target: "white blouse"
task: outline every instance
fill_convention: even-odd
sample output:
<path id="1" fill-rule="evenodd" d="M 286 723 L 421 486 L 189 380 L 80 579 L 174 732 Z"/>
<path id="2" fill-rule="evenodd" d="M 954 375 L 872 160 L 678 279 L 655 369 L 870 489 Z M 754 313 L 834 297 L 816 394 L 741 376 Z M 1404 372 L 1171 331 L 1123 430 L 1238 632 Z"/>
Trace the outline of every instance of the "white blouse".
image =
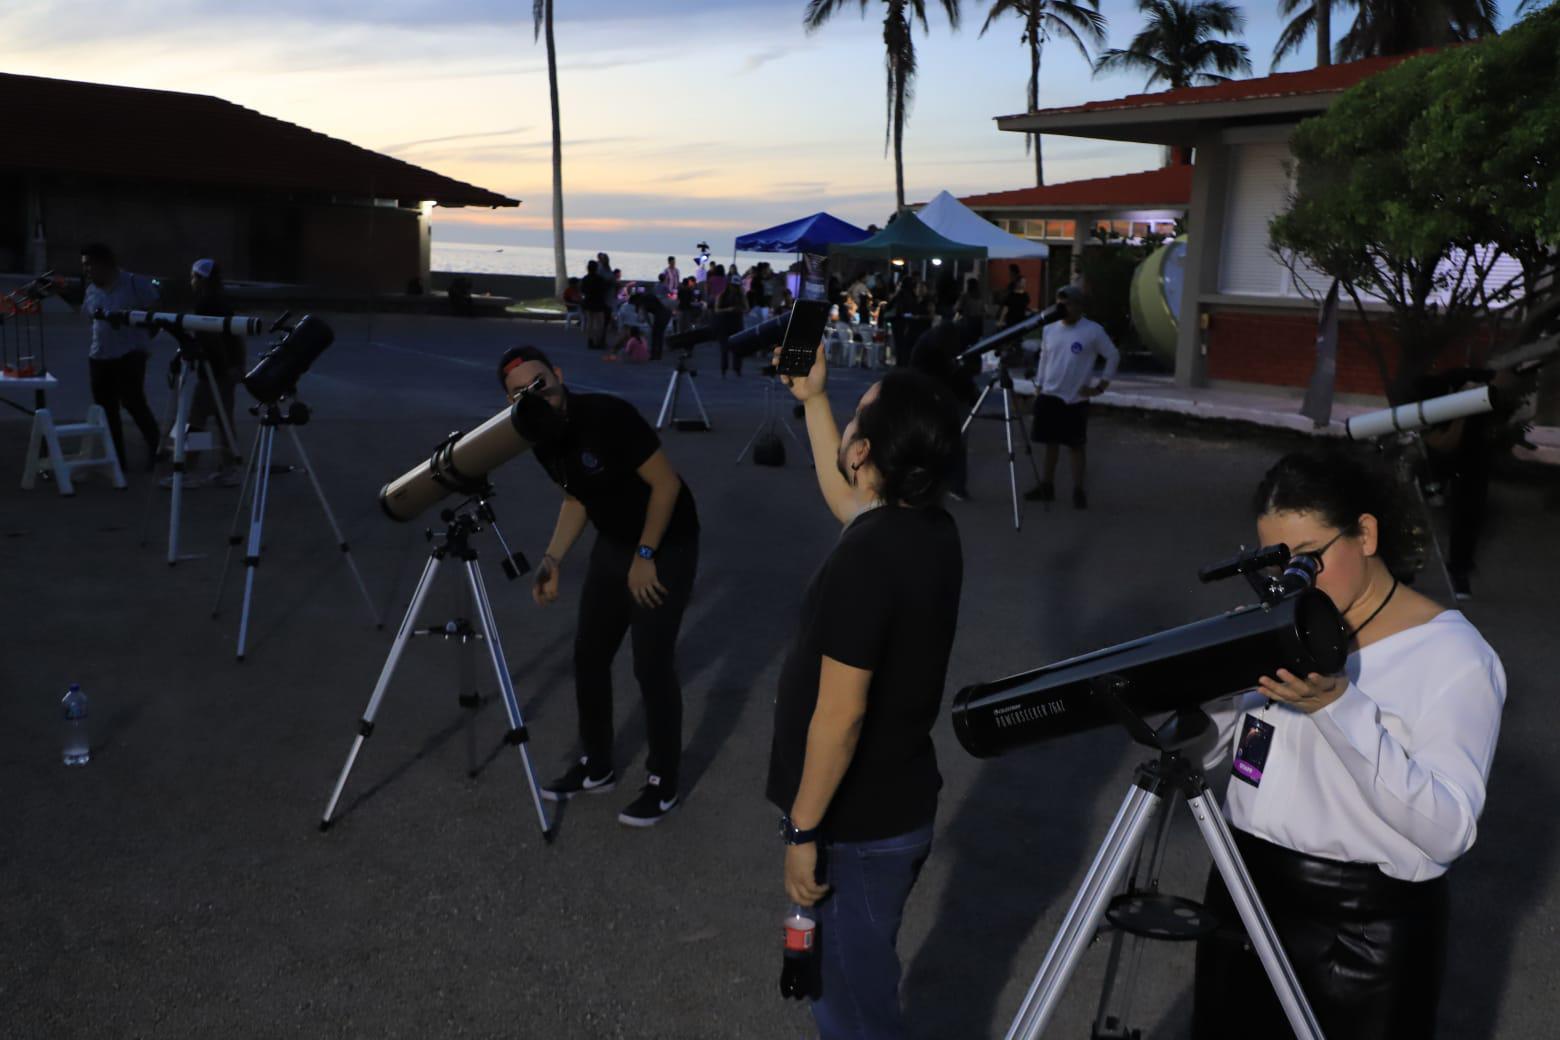
<path id="1" fill-rule="evenodd" d="M 1425 623 L 1381 639 L 1348 656 L 1346 667 L 1350 685 L 1338 700 L 1311 715 L 1253 691 L 1209 707 L 1220 737 L 1204 764 L 1208 772 L 1228 766 L 1242 736 L 1248 714 L 1274 728 L 1256 786 L 1236 775 L 1230 779 L 1224 807 L 1229 823 L 1260 838 L 1302 853 L 1334 860 L 1375 864 L 1389 877 L 1412 881 L 1432 880 L 1472 846 L 1483 805 L 1506 689 L 1505 671 L 1493 649 L 1459 611 L 1446 611 Z"/>

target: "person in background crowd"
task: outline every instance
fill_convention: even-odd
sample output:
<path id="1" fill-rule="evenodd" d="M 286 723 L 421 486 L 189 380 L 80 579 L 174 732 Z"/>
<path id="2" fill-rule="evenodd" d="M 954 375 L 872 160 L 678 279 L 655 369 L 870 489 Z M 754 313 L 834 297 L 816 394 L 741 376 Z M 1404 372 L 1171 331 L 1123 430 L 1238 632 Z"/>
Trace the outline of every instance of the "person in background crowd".
<path id="1" fill-rule="evenodd" d="M 968 278 L 965 283 L 964 293 L 959 298 L 956 310 L 961 330 L 961 342 L 966 347 L 972 346 L 983 337 L 986 308 L 981 292 L 979 280 L 975 278 Z"/>
<path id="2" fill-rule="evenodd" d="M 211 422 L 216 423 L 216 438 L 221 448 L 222 462 L 206 481 L 213 486 L 232 487 L 239 483 L 237 446 L 229 440 L 227 430 L 217 416 L 216 401 L 220 401 L 223 414 L 236 431 L 235 388 L 245 375 L 246 353 L 244 339 L 230 333 L 188 333 L 190 344 L 209 364 L 216 388 L 207 381 L 204 367 L 198 369 L 200 379 L 189 417 L 189 430 L 204 431 Z M 190 274 L 190 285 L 193 296 L 192 312 L 205 315 L 233 316 L 234 311 L 227 298 L 220 267 L 214 259 L 204 258 L 194 262 Z M 191 452 L 186 467 L 193 472 L 199 456 Z"/>
<path id="3" fill-rule="evenodd" d="M 1073 480 L 1073 507 L 1087 509 L 1086 478 L 1086 445 L 1089 399 L 1105 391 L 1119 364 L 1119 353 L 1102 326 L 1086 318 L 1083 292 L 1078 286 L 1068 285 L 1058 291 L 1056 301 L 1065 311 L 1062 319 L 1045 326 L 1037 372 L 1032 439 L 1046 445 L 1043 482 L 1026 494 L 1026 500 L 1052 502 L 1060 445 L 1069 449 Z M 1104 370 L 1098 382 L 1091 385 L 1097 359 L 1104 359 Z"/>
<path id="4" fill-rule="evenodd" d="M 660 274 L 658 280 L 661 295 L 668 300 L 675 297 L 681 282 L 681 276 L 676 264 L 675 257 L 667 256 L 667 266 Z"/>
<path id="5" fill-rule="evenodd" d="M 157 332 L 103 320 L 92 320 L 88 356 L 89 377 L 92 401 L 104 408 L 111 438 L 123 466 L 130 467 L 123 439 L 121 409 L 130 414 L 147 447 L 146 470 L 154 470 L 160 450 L 160 431 L 145 394 L 145 374 L 151 342 Z M 154 279 L 120 269 L 110 246 L 96 242 L 85 245 L 81 252 L 83 278 L 79 310 L 90 319 L 99 309 L 105 313 L 154 309 L 161 295 Z M 68 287 L 60 293 L 67 302 L 75 303 L 74 293 Z"/>
<path id="6" fill-rule="evenodd" d="M 712 319 L 716 324 L 718 339 L 721 378 L 725 379 L 729 367 L 735 376 L 740 377 L 742 357 L 729 349 L 729 337 L 740 331 L 743 327 L 746 310 L 746 299 L 739 281 L 733 280 L 728 282 L 716 301 Z"/>
<path id="7" fill-rule="evenodd" d="M 1000 297 L 999 307 L 1000 311 L 999 328 L 1005 328 L 1021 322 L 1029 315 L 1030 303 L 1026 280 L 1016 264 L 1010 264 L 1008 270 L 1009 280 Z"/>
<path id="8" fill-rule="evenodd" d="M 605 347 L 610 304 L 609 281 L 602 273 L 599 259 L 587 262 L 587 272 L 580 282 L 581 300 L 587 349 L 601 349 Z"/>

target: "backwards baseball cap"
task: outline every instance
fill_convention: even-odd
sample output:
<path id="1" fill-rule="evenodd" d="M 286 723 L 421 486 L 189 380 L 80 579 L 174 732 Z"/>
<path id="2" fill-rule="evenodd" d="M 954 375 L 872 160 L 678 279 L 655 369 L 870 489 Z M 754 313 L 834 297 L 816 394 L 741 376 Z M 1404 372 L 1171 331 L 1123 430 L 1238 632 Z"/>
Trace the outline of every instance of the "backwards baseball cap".
<path id="1" fill-rule="evenodd" d="M 197 259 L 191 266 L 191 274 L 207 279 L 211 278 L 216 266 L 215 260 L 208 258 Z"/>
<path id="2" fill-rule="evenodd" d="M 1074 284 L 1069 284 L 1061 287 L 1057 292 L 1058 297 L 1069 302 L 1081 302 L 1084 297 L 1083 289 L 1079 286 Z"/>

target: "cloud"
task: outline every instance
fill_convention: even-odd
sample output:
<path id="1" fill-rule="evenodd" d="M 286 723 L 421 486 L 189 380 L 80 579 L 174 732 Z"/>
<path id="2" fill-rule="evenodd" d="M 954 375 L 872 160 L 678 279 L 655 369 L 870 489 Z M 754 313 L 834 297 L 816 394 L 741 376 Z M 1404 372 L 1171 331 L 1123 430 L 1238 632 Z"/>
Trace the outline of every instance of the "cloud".
<path id="1" fill-rule="evenodd" d="M 383 146 L 377 150 L 391 155 L 428 145 L 514 135 L 527 132 L 532 128 L 526 125 L 507 129 L 460 134 L 429 138 Z"/>
<path id="2" fill-rule="evenodd" d="M 754 71 L 769 63 L 785 57 L 792 53 L 795 48 L 783 47 L 770 47 L 750 55 L 744 59 L 741 66 L 742 72 L 749 73 Z"/>

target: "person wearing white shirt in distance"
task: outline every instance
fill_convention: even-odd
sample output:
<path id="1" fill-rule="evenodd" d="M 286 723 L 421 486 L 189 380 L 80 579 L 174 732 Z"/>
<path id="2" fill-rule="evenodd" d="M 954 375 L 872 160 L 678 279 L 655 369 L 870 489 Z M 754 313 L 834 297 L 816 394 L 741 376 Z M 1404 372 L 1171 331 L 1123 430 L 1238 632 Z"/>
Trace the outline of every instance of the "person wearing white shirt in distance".
<path id="1" fill-rule="evenodd" d="M 1057 292 L 1056 303 L 1065 310 L 1064 318 L 1045 327 L 1036 376 L 1036 395 L 1032 439 L 1045 445 L 1044 475 L 1041 483 L 1025 495 L 1027 500 L 1047 502 L 1054 500 L 1054 484 L 1061 445 L 1069 448 L 1073 482 L 1073 501 L 1075 508 L 1087 508 L 1085 485 L 1088 400 L 1102 393 L 1117 370 L 1120 354 L 1103 327 L 1084 316 L 1084 296 L 1080 287 L 1068 284 Z M 1103 358 L 1105 367 L 1098 382 L 1093 382 L 1096 361 Z"/>
<path id="2" fill-rule="evenodd" d="M 1426 1039 L 1434 1035 L 1447 932 L 1447 869 L 1474 844 L 1507 687 L 1500 659 L 1468 619 L 1404 585 L 1421 557 L 1418 537 L 1396 483 L 1339 449 L 1286 456 L 1270 469 L 1258 487 L 1255 508 L 1259 541 L 1319 555 L 1323 565 L 1316 584 L 1338 608 L 1352 637 L 1344 675 L 1278 673 L 1213 712 L 1221 737 L 1204 766 L 1234 763 L 1224 808 L 1240 850 L 1325 1037 Z M 1254 953 L 1215 937 L 1199 943 L 1192 1034 L 1202 1040 L 1290 1035 L 1281 1011 Z M 1222 881 L 1213 871 L 1204 903 L 1225 922 L 1239 922 Z"/>

